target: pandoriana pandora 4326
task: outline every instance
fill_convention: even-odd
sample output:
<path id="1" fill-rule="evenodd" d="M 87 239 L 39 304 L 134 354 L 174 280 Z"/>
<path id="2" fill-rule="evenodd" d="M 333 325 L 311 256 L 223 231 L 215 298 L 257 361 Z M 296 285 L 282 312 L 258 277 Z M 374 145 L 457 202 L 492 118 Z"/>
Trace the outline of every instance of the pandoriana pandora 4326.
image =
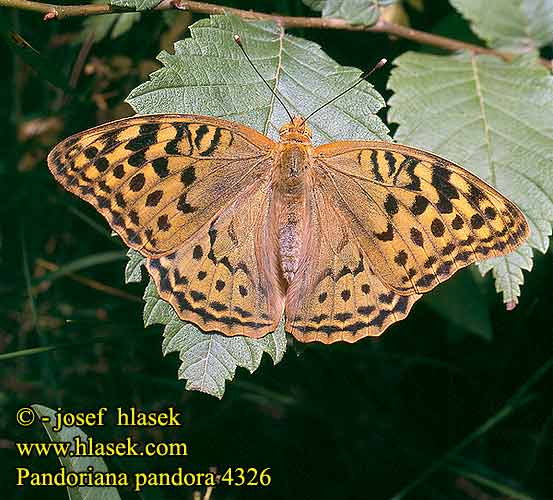
<path id="1" fill-rule="evenodd" d="M 312 147 L 310 128 L 299 115 L 281 127 L 278 143 L 247 126 L 214 117 L 164 114 L 131 117 L 80 132 L 57 145 L 48 157 L 49 168 L 63 187 L 93 205 L 128 245 L 146 257 L 146 265 L 162 298 L 171 303 L 180 318 L 193 323 L 204 331 L 258 338 L 274 330 L 285 313 L 285 329 L 300 341 L 351 342 L 382 333 L 390 324 L 404 318 L 419 298 L 460 269 L 476 261 L 512 252 L 527 238 L 529 229 L 520 209 L 487 184 L 458 165 L 425 151 L 393 143 L 372 141 L 343 141 Z"/>

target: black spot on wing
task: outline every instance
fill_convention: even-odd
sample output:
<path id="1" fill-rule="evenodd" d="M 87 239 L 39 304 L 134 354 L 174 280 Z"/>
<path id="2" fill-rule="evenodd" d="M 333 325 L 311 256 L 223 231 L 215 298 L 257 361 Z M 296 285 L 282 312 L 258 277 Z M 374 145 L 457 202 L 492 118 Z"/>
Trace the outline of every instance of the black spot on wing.
<path id="1" fill-rule="evenodd" d="M 386 212 L 389 216 L 392 216 L 398 213 L 399 210 L 398 205 L 397 199 L 395 198 L 393 194 L 389 193 L 386 198 L 384 203 L 384 207 Z"/>
<path id="2" fill-rule="evenodd" d="M 412 242 L 418 246 L 423 248 L 424 243 L 423 236 L 421 232 L 417 229 L 415 228 L 411 228 L 410 234 Z"/>
<path id="3" fill-rule="evenodd" d="M 201 259 L 204 253 L 202 248 L 200 245 L 196 245 L 193 250 L 193 251 L 192 255 L 195 260 L 197 260 Z"/>
<path id="4" fill-rule="evenodd" d="M 431 183 L 442 195 L 448 199 L 459 199 L 459 194 L 456 188 L 451 184 L 450 180 L 451 172 L 439 164 L 433 164 L 432 166 Z"/>
<path id="5" fill-rule="evenodd" d="M 464 225 L 464 222 L 462 218 L 457 214 L 453 219 L 451 223 L 451 225 L 453 228 L 453 229 L 457 230 L 461 229 Z"/>
<path id="6" fill-rule="evenodd" d="M 429 200 L 425 197 L 421 195 L 416 195 L 413 203 L 410 209 L 413 215 L 418 216 L 424 213 L 424 212 L 429 204 Z"/>
<path id="7" fill-rule="evenodd" d="M 177 204 L 177 208 L 180 212 L 185 214 L 188 213 L 194 212 L 195 209 L 187 202 L 186 197 L 186 193 L 183 193 L 179 198 L 179 200 Z"/>
<path id="8" fill-rule="evenodd" d="M 472 229 L 479 229 L 485 224 L 484 220 L 480 214 L 475 214 L 471 217 L 470 221 Z"/>
<path id="9" fill-rule="evenodd" d="M 400 166 L 400 170 L 405 169 L 406 174 L 409 176 L 411 182 L 405 186 L 406 189 L 414 191 L 420 191 L 421 187 L 421 183 L 419 177 L 415 174 L 415 170 L 416 166 L 420 163 L 416 158 L 412 157 L 406 157 L 403 161 Z"/>
<path id="10" fill-rule="evenodd" d="M 91 159 L 95 158 L 98 153 L 98 149 L 97 148 L 92 146 L 85 149 L 83 152 L 86 158 L 90 160 Z M 60 159 L 58 158 L 57 158 L 58 160 Z"/>
<path id="11" fill-rule="evenodd" d="M 379 233 L 374 233 L 376 237 L 377 238 L 381 241 L 389 241 L 393 240 L 394 236 L 394 232 L 393 227 L 391 223 L 388 223 L 388 225 L 386 231 Z"/>
<path id="12" fill-rule="evenodd" d="M 181 174 L 181 181 L 185 187 L 190 186 L 196 179 L 195 171 L 195 167 L 193 166 L 188 166 Z"/>
<path id="13" fill-rule="evenodd" d="M 171 225 L 169 222 L 169 219 L 167 214 L 163 214 L 165 215 L 161 215 L 157 220 L 157 223 L 158 229 L 162 231 L 166 231 L 170 229 Z"/>
<path id="14" fill-rule="evenodd" d="M 431 226 L 431 230 L 432 234 L 436 237 L 440 237 L 444 235 L 445 231 L 445 227 L 443 223 L 440 219 L 436 218 L 432 221 Z"/>
<path id="15" fill-rule="evenodd" d="M 124 177 L 125 176 L 125 172 L 124 167 L 122 164 L 118 164 L 114 169 L 113 171 L 113 175 L 117 178 L 120 179 Z"/>
<path id="16" fill-rule="evenodd" d="M 159 178 L 163 178 L 167 176 L 169 174 L 168 165 L 168 159 L 165 157 L 160 157 L 153 160 L 152 164 L 154 171 Z"/>
<path id="17" fill-rule="evenodd" d="M 95 160 L 94 165 L 96 169 L 100 172 L 104 172 L 108 169 L 110 165 L 108 160 L 104 157 L 100 157 Z"/>
<path id="18" fill-rule="evenodd" d="M 201 141 L 206 134 L 208 133 L 209 129 L 208 125 L 203 124 L 198 127 L 194 140 L 195 145 L 199 150 L 201 143 Z"/>
<path id="19" fill-rule="evenodd" d="M 144 135 L 140 135 L 132 139 L 125 145 L 125 149 L 136 152 L 136 151 L 140 151 L 149 147 L 155 143 L 157 139 L 156 140 L 156 135 L 152 134 L 148 134 Z"/>
<path id="20" fill-rule="evenodd" d="M 400 266 L 404 266 L 407 263 L 408 257 L 407 253 L 403 250 L 402 250 L 398 252 L 398 254 L 394 257 L 394 261 Z"/>
<path id="21" fill-rule="evenodd" d="M 135 192 L 139 191 L 144 187 L 145 183 L 145 178 L 144 174 L 140 173 L 137 173 L 131 180 L 129 184 L 130 189 Z"/>
<path id="22" fill-rule="evenodd" d="M 388 164 L 389 176 L 392 177 L 396 169 L 396 159 L 393 153 L 389 151 L 385 151 L 384 156 L 385 159 Z"/>
<path id="23" fill-rule="evenodd" d="M 155 207 L 160 201 L 163 195 L 163 191 L 159 190 L 157 190 L 152 192 L 147 196 L 145 205 L 149 207 Z"/>
<path id="24" fill-rule="evenodd" d="M 130 156 L 127 161 L 130 165 L 137 168 L 141 167 L 145 164 L 147 160 L 146 161 L 145 151 L 138 151 Z"/>

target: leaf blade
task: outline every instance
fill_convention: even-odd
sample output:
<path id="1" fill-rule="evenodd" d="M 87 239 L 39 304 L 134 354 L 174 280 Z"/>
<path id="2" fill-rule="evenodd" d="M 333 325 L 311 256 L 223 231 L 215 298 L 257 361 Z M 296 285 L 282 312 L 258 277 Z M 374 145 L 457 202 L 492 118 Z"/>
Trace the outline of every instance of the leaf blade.
<path id="1" fill-rule="evenodd" d="M 284 110 L 257 76 L 233 41 L 233 34 L 239 34 L 245 47 L 257 68 L 271 86 L 277 90 L 293 114 L 305 115 L 331 99 L 358 79 L 361 73 L 358 69 L 340 66 L 323 52 L 315 43 L 287 35 L 274 23 L 263 21 L 247 22 L 234 16 L 214 16 L 197 22 L 190 27 L 191 37 L 175 44 L 175 54 L 161 52 L 158 58 L 164 66 L 151 75 L 151 80 L 135 88 L 126 100 L 138 113 L 191 113 L 222 117 L 246 124 L 275 139 L 281 126 L 290 120 Z M 363 83 L 310 119 L 315 144 L 344 139 L 389 140 L 388 129 L 376 114 L 384 105 L 384 100 L 367 82 Z"/>
<path id="2" fill-rule="evenodd" d="M 517 50 L 535 49 L 550 43 L 553 39 L 553 0 L 504 0 L 500 2 L 490 2 L 486 0 L 451 0 L 452 4 L 464 17 L 470 21 L 473 31 L 492 46 Z"/>

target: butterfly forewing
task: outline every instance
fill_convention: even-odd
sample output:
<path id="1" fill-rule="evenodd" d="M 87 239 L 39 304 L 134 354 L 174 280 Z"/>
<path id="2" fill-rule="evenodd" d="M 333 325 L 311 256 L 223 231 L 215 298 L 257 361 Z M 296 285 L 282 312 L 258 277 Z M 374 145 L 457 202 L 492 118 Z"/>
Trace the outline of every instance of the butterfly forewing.
<path id="1" fill-rule="evenodd" d="M 283 311 L 284 295 L 274 276 L 266 274 L 259 241 L 267 225 L 268 189 L 275 143 L 252 129 L 224 120 L 194 115 L 154 115 L 134 117 L 106 124 L 68 138 L 51 151 L 48 161 L 50 170 L 64 187 L 92 204 L 106 219 L 127 244 L 147 257 L 147 267 L 155 282 L 161 297 L 170 302 L 181 319 L 191 321 L 206 331 L 216 331 L 230 335 L 240 334 L 259 337 L 275 329 Z"/>
<path id="2" fill-rule="evenodd" d="M 348 223 L 369 260 L 374 271 L 386 285 L 401 294 L 423 293 L 449 278 L 454 272 L 478 260 L 508 253 L 516 248 L 528 236 L 528 227 L 523 215 L 513 204 L 484 182 L 460 167 L 444 159 L 417 149 L 389 143 L 371 142 L 339 142 L 318 147 L 314 153 L 314 162 L 319 189 L 324 191 Z"/>
<path id="3" fill-rule="evenodd" d="M 253 130 L 225 120 L 195 115 L 146 115 L 115 121 L 75 135 L 60 143 L 50 154 L 48 160 L 50 170 L 64 187 L 89 202 L 104 215 L 112 227 L 129 246 L 148 256 L 163 255 L 177 249 L 193 235 L 205 228 L 208 223 L 257 179 L 268 176 L 271 164 L 270 155 L 274 142 Z"/>

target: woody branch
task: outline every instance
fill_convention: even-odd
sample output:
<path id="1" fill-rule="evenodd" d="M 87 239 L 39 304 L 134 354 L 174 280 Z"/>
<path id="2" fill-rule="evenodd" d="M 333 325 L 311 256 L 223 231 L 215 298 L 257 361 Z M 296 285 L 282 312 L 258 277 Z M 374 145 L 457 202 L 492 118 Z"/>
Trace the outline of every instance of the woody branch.
<path id="1" fill-rule="evenodd" d="M 314 17 L 284 16 L 222 6 L 203 2 L 183 0 L 162 0 L 153 10 L 176 9 L 205 14 L 233 14 L 245 19 L 264 20 L 271 20 L 284 27 L 291 28 L 304 28 L 327 29 L 383 33 L 452 51 L 466 50 L 476 54 L 486 54 L 498 57 L 506 61 L 510 61 L 514 55 L 507 52 L 500 51 L 425 32 L 380 19 L 373 25 L 354 24 L 341 19 Z M 0 6 L 10 7 L 42 13 L 45 20 L 61 19 L 71 17 L 134 12 L 134 9 L 119 7 L 108 4 L 60 5 L 24 0 L 0 0 Z M 552 61 L 541 59 L 541 63 L 552 69 Z"/>

